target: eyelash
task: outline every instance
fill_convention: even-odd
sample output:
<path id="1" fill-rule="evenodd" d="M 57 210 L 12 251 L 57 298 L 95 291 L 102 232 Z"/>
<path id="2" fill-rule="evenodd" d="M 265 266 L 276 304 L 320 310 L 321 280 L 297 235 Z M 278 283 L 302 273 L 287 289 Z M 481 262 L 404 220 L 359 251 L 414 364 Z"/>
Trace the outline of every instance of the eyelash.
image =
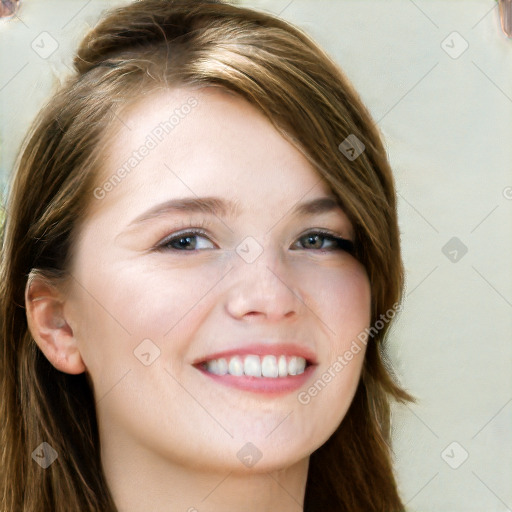
<path id="1" fill-rule="evenodd" d="M 185 249 L 178 249 L 173 247 L 169 247 L 170 243 L 185 238 L 197 236 L 202 236 L 209 238 L 205 230 L 200 228 L 208 226 L 208 222 L 200 222 L 190 226 L 192 229 L 168 236 L 154 247 L 158 251 L 164 252 L 168 251 L 177 252 L 197 252 L 206 249 L 193 249 L 189 250 Z M 354 243 L 350 240 L 338 236 L 326 230 L 320 229 L 314 229 L 300 236 L 298 240 L 302 239 L 308 236 L 317 235 L 336 243 L 338 247 L 327 249 L 304 249 L 302 250 L 325 251 L 341 250 L 354 255 Z"/>

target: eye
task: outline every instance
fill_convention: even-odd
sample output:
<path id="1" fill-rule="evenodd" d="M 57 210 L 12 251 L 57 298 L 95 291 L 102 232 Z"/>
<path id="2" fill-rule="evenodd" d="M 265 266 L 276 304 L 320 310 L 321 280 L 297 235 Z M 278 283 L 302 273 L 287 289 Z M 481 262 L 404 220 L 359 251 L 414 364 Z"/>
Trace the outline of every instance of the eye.
<path id="1" fill-rule="evenodd" d="M 192 252 L 200 250 L 213 249 L 214 245 L 203 230 L 193 229 L 166 237 L 162 242 L 157 245 L 156 250 L 169 251 Z M 353 254 L 354 250 L 354 242 L 321 230 L 315 230 L 300 236 L 297 242 L 303 246 L 298 249 L 322 250 L 323 251 L 327 250 L 331 251 L 340 250 Z M 328 243 L 326 248 L 326 241 Z"/>
<path id="2" fill-rule="evenodd" d="M 161 250 L 191 251 L 198 250 L 210 249 L 214 247 L 205 247 L 205 243 L 198 243 L 198 239 L 209 240 L 204 232 L 199 230 L 192 231 L 189 231 L 174 235 L 165 239 L 156 247 Z"/>
<path id="3" fill-rule="evenodd" d="M 312 231 L 300 237 L 298 242 L 305 241 L 303 245 L 314 250 L 322 250 L 326 249 L 333 250 L 343 250 L 353 255 L 354 249 L 354 243 L 350 240 L 336 236 L 327 232 L 319 230 L 321 231 Z M 330 242 L 330 248 L 323 245 L 326 240 Z"/>

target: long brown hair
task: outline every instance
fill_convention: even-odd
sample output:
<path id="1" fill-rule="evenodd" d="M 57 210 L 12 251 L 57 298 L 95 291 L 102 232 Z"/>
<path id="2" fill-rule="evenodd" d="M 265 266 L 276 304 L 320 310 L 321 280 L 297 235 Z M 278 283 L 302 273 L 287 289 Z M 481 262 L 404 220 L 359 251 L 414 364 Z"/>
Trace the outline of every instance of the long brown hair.
<path id="1" fill-rule="evenodd" d="M 74 61 L 75 70 L 36 118 L 21 147 L 10 189 L 5 226 L 2 236 L 2 259 L 0 273 L 0 373 L 2 397 L 0 408 L 0 436 L 2 447 L 0 478 L 0 512 L 24 511 L 29 512 L 116 512 L 101 466 L 94 397 L 86 375 L 70 375 L 56 370 L 39 350 L 28 329 L 24 305 L 24 292 L 29 273 L 37 273 L 53 282 L 64 281 L 80 222 L 90 203 L 106 133 L 122 108 L 137 100 L 141 91 L 178 85 L 217 85 L 235 92 L 260 109 L 280 132 L 302 151 L 339 198 L 355 228 L 357 255 L 367 270 L 371 285 L 372 326 L 402 298 L 403 278 L 393 178 L 380 135 L 359 96 L 334 62 L 302 31 L 271 15 L 217 1 L 141 0 L 112 11 L 83 39 Z M 368 341 L 361 379 L 352 403 L 342 423 L 328 441 L 311 455 L 304 503 L 304 511 L 396 512 L 404 510 L 397 489 L 390 452 L 390 400 L 415 401 L 395 382 L 383 363 L 383 342 L 391 322 L 387 322 Z M 45 440 L 59 453 L 58 461 L 44 470 L 31 459 L 32 451 Z M 357 158 L 349 159 L 338 146 L 351 134 L 366 146 Z"/>

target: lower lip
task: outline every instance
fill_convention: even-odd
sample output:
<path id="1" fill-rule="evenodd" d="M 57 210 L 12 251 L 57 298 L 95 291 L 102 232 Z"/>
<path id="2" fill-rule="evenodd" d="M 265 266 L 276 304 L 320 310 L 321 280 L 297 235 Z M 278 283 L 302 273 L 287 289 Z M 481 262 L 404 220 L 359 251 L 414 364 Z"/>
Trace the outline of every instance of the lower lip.
<path id="1" fill-rule="evenodd" d="M 310 365 L 305 369 L 303 373 L 299 375 L 273 378 L 263 377 L 241 376 L 234 376 L 229 374 L 223 375 L 217 375 L 206 371 L 203 367 L 195 367 L 200 371 L 215 381 L 227 386 L 236 388 L 247 391 L 268 395 L 276 395 L 288 393 L 295 391 L 305 384 L 315 371 L 316 365 Z"/>

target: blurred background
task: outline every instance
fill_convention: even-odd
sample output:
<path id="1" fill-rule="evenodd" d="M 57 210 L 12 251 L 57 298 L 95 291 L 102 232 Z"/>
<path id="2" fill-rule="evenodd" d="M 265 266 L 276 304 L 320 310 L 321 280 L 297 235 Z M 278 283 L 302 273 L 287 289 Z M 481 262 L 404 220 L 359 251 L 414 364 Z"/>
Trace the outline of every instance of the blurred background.
<path id="1" fill-rule="evenodd" d="M 399 215 L 407 282 L 404 308 L 388 338 L 389 359 L 402 385 L 418 398 L 418 405 L 393 407 L 393 450 L 400 491 L 410 512 L 503 512 L 512 510 L 512 94 L 512 42 L 501 30 L 496 0 L 241 0 L 236 3 L 276 13 L 306 31 L 332 56 L 352 82 L 381 130 L 395 176 L 399 201 Z M 10 175 L 20 142 L 34 116 L 71 69 L 72 55 L 81 38 L 106 9 L 127 1 L 81 0 L 24 0 L 14 16 L 0 20 L 0 186 L 2 215 Z"/>

